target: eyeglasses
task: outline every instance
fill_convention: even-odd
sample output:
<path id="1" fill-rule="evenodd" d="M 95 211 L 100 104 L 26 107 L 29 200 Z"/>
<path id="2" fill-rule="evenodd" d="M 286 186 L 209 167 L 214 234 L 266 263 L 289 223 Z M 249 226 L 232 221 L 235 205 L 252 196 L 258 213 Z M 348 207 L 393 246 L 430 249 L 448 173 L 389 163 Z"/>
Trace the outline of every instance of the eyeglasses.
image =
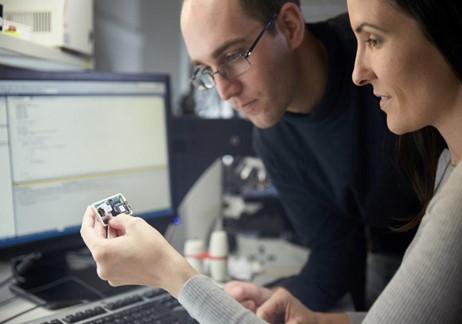
<path id="1" fill-rule="evenodd" d="M 205 90 L 214 88 L 216 84 L 215 81 L 215 75 L 219 74 L 227 80 L 233 80 L 248 71 L 251 67 L 251 63 L 249 59 L 256 46 L 266 30 L 272 25 L 278 13 L 274 13 L 266 23 L 262 30 L 246 52 L 234 55 L 227 58 L 226 62 L 218 66 L 217 70 L 215 72 L 208 67 L 204 66 L 199 66 L 195 68 L 191 81 L 194 87 L 200 90 Z"/>

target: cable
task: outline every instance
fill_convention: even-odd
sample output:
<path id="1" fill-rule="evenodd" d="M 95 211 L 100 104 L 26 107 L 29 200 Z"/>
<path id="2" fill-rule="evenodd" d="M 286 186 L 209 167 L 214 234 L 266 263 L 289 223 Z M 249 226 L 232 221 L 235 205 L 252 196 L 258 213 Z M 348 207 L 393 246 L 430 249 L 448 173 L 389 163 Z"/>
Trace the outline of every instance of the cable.
<path id="1" fill-rule="evenodd" d="M 9 322 L 14 319 L 18 318 L 19 317 L 36 309 L 45 305 L 45 303 L 44 303 L 32 307 L 14 315 L 0 322 L 0 324 L 3 324 Z"/>
<path id="2" fill-rule="evenodd" d="M 6 323 L 38 308 L 45 306 L 50 306 L 50 309 L 59 309 L 63 307 L 72 306 L 77 304 L 81 304 L 89 302 L 86 300 L 70 300 L 72 301 L 50 302 L 51 303 L 43 302 L 38 304 L 32 307 L 14 315 L 0 322 L 0 324 Z M 48 284 L 43 285 L 36 288 L 30 291 L 37 292 L 46 289 L 54 285 L 58 284 L 62 281 L 67 279 L 67 277 L 63 277 Z M 73 279 L 78 281 L 83 285 L 97 293 L 100 297 L 105 298 L 105 296 L 95 289 L 77 278 Z M 22 295 L 17 295 L 9 298 L 5 300 L 0 302 L 0 306 L 2 306 L 17 298 Z"/>
<path id="3" fill-rule="evenodd" d="M 33 254 L 13 260 L 13 274 L 0 282 L 0 288 L 15 279 L 20 283 L 24 280 L 22 276 L 24 272 L 28 270 L 33 263 L 42 256 L 38 254 Z M 53 302 L 49 303 L 43 302 L 38 304 L 1 321 L 0 324 L 3 324 L 11 321 L 38 308 L 45 306 L 50 306 L 50 309 L 58 309 L 60 308 L 88 302 L 88 300 L 73 300 L 71 301 Z M 69 279 L 67 276 L 58 279 L 50 283 L 36 287 L 29 292 L 33 293 L 42 291 Z M 102 298 L 108 297 L 98 291 L 94 288 L 77 278 L 73 278 L 74 280 L 79 282 L 79 283 L 95 293 Z M 24 297 L 20 292 L 19 294 L 6 299 L 0 302 L 0 306 L 7 304 L 15 299 L 19 297 Z"/>
<path id="4" fill-rule="evenodd" d="M 15 295 L 11 297 L 4 300 L 0 302 L 0 307 L 2 307 L 4 305 L 9 303 L 15 299 L 19 298 L 19 296 Z"/>
<path id="5" fill-rule="evenodd" d="M 44 306 L 50 309 L 59 309 L 65 307 L 81 304 L 88 303 L 88 300 L 79 299 L 79 300 L 58 301 L 54 302 L 42 302 L 26 310 L 12 316 L 0 322 L 2 324 L 10 321 L 14 319 L 38 308 Z M 58 279 L 50 283 L 45 284 L 37 287 L 31 290 L 30 289 L 30 293 L 36 293 L 57 285 L 66 280 L 69 280 L 70 276 L 66 276 Z M 105 298 L 108 297 L 101 293 L 97 290 L 84 282 L 78 278 L 71 278 L 78 282 L 82 285 L 96 294 L 101 298 Z M 0 307 L 20 297 L 25 297 L 25 294 L 17 292 L 17 295 L 13 296 L 2 301 L 0 301 Z"/>
<path id="6" fill-rule="evenodd" d="M 11 281 L 12 281 L 14 277 L 15 276 L 11 275 L 5 279 L 4 280 L 0 282 L 0 287 L 2 287 L 7 284 Z"/>

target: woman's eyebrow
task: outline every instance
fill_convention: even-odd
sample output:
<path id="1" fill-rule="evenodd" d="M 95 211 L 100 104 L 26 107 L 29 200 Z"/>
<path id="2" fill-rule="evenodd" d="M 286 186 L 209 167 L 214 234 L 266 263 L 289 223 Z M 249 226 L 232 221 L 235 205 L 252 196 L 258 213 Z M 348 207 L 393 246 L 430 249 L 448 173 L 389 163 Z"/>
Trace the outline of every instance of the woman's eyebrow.
<path id="1" fill-rule="evenodd" d="M 357 27 L 355 28 L 355 32 L 359 34 L 359 33 L 363 32 L 364 28 L 369 28 L 381 31 L 382 32 L 387 33 L 387 30 L 383 28 L 373 24 L 369 23 L 362 23 Z"/>

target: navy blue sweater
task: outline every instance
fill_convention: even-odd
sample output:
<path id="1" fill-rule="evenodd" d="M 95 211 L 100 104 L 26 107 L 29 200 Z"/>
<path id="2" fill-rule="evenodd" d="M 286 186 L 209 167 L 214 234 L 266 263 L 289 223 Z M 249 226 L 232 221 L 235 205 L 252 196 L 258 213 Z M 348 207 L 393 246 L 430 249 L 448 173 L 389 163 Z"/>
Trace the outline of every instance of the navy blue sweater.
<path id="1" fill-rule="evenodd" d="M 402 253 L 412 237 L 401 238 L 401 234 L 394 234 L 389 228 L 397 225 L 396 220 L 414 215 L 419 208 L 417 199 L 405 177 L 398 170 L 396 160 L 396 137 L 388 131 L 384 114 L 380 109 L 370 87 L 356 87 L 351 80 L 356 47 L 356 41 L 350 28 L 347 16 L 343 15 L 322 23 L 313 24 L 306 26 L 326 47 L 328 54 L 328 82 L 324 97 L 310 114 L 295 114 L 286 112 L 281 121 L 269 129 L 255 129 L 254 136 L 255 148 L 262 159 L 277 190 L 289 218 L 301 242 L 312 250 L 310 258 L 300 274 L 287 280 L 282 284 L 305 304 L 315 310 L 324 310 L 334 305 L 344 294 L 361 286 L 365 271 L 367 244 L 365 225 L 382 234 L 381 246 L 392 252 Z"/>

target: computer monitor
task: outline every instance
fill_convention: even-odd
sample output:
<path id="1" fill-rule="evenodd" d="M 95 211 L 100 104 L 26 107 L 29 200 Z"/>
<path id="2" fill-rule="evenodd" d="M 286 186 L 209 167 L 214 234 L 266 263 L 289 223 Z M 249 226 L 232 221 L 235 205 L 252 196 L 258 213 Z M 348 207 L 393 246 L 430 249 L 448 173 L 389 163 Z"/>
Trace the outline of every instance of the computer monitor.
<path id="1" fill-rule="evenodd" d="M 168 75 L 152 74 L 124 74 L 89 72 L 67 72 L 1 71 L 0 78 L 0 251 L 1 257 L 33 252 L 47 253 L 53 250 L 63 250 L 73 246 L 83 246 L 79 231 L 83 214 L 87 206 L 91 203 L 120 192 L 124 194 L 136 215 L 146 219 L 162 231 L 175 218 L 175 209 L 172 203 L 169 146 L 170 103 L 169 80 Z"/>

